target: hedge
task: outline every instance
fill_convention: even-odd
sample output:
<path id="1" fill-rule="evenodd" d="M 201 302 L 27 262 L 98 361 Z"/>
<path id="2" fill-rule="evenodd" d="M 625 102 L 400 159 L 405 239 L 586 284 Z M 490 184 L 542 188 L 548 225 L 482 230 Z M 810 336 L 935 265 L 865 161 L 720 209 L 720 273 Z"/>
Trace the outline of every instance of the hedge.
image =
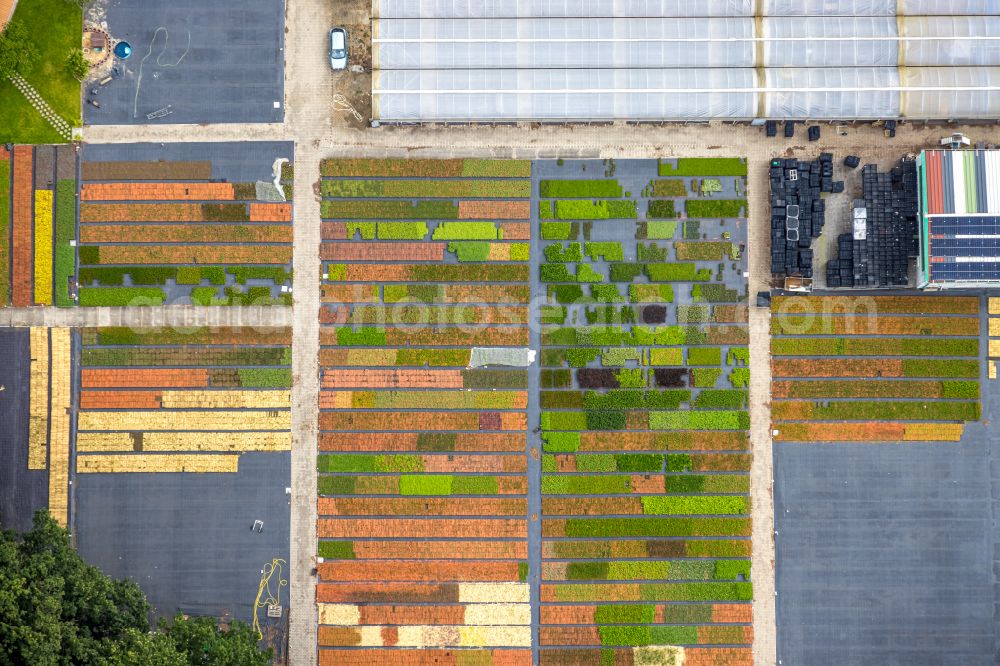
<path id="1" fill-rule="evenodd" d="M 747 514 L 749 510 L 745 496 L 643 496 L 641 500 L 644 514 L 649 515 L 734 515 Z"/>
<path id="2" fill-rule="evenodd" d="M 655 348 L 650 350 L 650 365 L 661 366 L 674 366 L 683 365 L 683 350 L 679 348 Z"/>
<path id="3" fill-rule="evenodd" d="M 455 254 L 459 262 L 481 262 L 489 260 L 491 245 L 488 241 L 461 241 L 448 243 L 448 251 Z"/>
<path id="4" fill-rule="evenodd" d="M 653 263 L 645 265 L 646 273 L 652 282 L 683 282 L 710 281 L 712 277 L 712 270 L 707 268 L 699 268 L 693 263 Z"/>
<path id="5" fill-rule="evenodd" d="M 562 220 L 591 220 L 614 219 L 635 219 L 638 215 L 636 201 L 616 201 L 556 200 L 555 205 L 555 218 Z"/>
<path id="6" fill-rule="evenodd" d="M 718 366 L 722 364 L 721 348 L 690 348 L 688 351 L 688 365 L 695 366 Z"/>
<path id="7" fill-rule="evenodd" d="M 699 412 L 672 411 L 654 412 L 650 413 L 650 428 L 656 430 L 749 430 L 749 414 L 744 411 L 719 410 Z"/>
<path id="8" fill-rule="evenodd" d="M 592 261 L 599 261 L 603 260 L 608 262 L 623 261 L 623 253 L 621 243 L 617 242 L 585 242 L 585 254 L 590 257 Z"/>
<path id="9" fill-rule="evenodd" d="M 975 360 L 945 360 L 903 359 L 902 364 L 904 377 L 946 377 L 979 378 L 979 362 Z"/>
<path id="10" fill-rule="evenodd" d="M 636 263 L 612 263 L 610 266 L 610 281 L 615 282 L 631 282 L 638 276 L 643 274 L 643 265 Z"/>
<path id="11" fill-rule="evenodd" d="M 321 201 L 321 216 L 326 219 L 448 219 L 458 219 L 458 207 L 452 201 L 428 200 L 421 200 L 413 204 L 408 201 L 365 200 Z"/>
<path id="12" fill-rule="evenodd" d="M 657 198 L 664 197 L 685 197 L 688 193 L 685 181 L 680 179 L 662 180 L 657 179 L 653 181 L 652 196 Z"/>
<path id="13" fill-rule="evenodd" d="M 437 240 L 495 240 L 502 237 L 501 232 L 493 222 L 442 222 L 433 230 L 432 239 Z"/>
<path id="14" fill-rule="evenodd" d="M 749 368 L 739 367 L 731 370 L 729 377 L 731 383 L 734 388 L 744 388 L 748 386 L 750 377 L 750 372 Z M 714 387 L 714 382 L 712 384 Z"/>
<path id="15" fill-rule="evenodd" d="M 574 242 L 566 245 L 565 247 L 561 244 L 553 244 L 547 245 L 544 249 L 544 254 L 546 261 L 553 263 L 573 263 L 582 261 L 583 256 L 580 243 Z"/>
<path id="16" fill-rule="evenodd" d="M 567 222 L 540 222 L 541 239 L 546 240 L 569 240 L 577 235 L 572 233 L 574 224 Z"/>
<path id="17" fill-rule="evenodd" d="M 238 370 L 242 388 L 290 388 L 292 385 L 292 372 L 290 368 L 242 368 Z"/>
<path id="18" fill-rule="evenodd" d="M 739 409 L 747 407 L 748 393 L 744 390 L 718 389 L 707 389 L 699 392 L 695 399 L 693 407 L 698 408 L 718 408 Z"/>
<path id="19" fill-rule="evenodd" d="M 672 303 L 674 299 L 673 285 L 667 284 L 633 284 L 629 286 L 629 298 L 634 303 Z M 615 264 L 612 264 L 613 271 Z"/>
<path id="20" fill-rule="evenodd" d="M 353 542 L 349 541 L 320 541 L 318 545 L 318 556 L 327 559 L 356 559 L 353 547 Z"/>
<path id="21" fill-rule="evenodd" d="M 595 623 L 600 624 L 651 624 L 655 621 L 656 605 L 599 605 L 595 610 Z"/>
<path id="22" fill-rule="evenodd" d="M 452 490 L 453 476 L 449 475 L 402 475 L 399 480 L 399 491 L 401 495 L 416 495 L 420 496 L 437 495 L 452 495 Z"/>
<path id="23" fill-rule="evenodd" d="M 595 495 L 627 493 L 631 491 L 631 477 L 606 475 L 602 476 L 574 476 L 564 475 L 550 476 L 546 475 L 541 478 L 541 490 L 543 494 Z"/>
<path id="24" fill-rule="evenodd" d="M 648 217 L 653 218 L 677 218 L 677 213 L 674 204 L 674 200 L 650 200 L 648 208 Z"/>
<path id="25" fill-rule="evenodd" d="M 591 284 L 590 287 L 591 298 L 596 302 L 605 303 L 620 302 L 624 302 L 624 298 L 616 285 L 611 285 Z"/>
<path id="26" fill-rule="evenodd" d="M 729 218 L 740 217 L 747 205 L 746 199 L 733 200 L 711 199 L 694 199 L 686 201 L 686 209 L 687 213 L 690 217 L 711 218 Z"/>
<path id="27" fill-rule="evenodd" d="M 664 161 L 658 163 L 658 175 L 663 176 L 747 176 L 747 164 L 742 158 L 678 158 L 676 167 Z"/>
<path id="28" fill-rule="evenodd" d="M 377 237 L 381 240 L 423 240 L 429 231 L 426 222 L 420 221 L 418 222 L 381 222 L 377 223 Z"/>
<path id="29" fill-rule="evenodd" d="M 622 189 L 617 180 L 541 180 L 540 185 L 540 197 L 545 198 L 618 198 L 622 196 Z"/>
<path id="30" fill-rule="evenodd" d="M 668 253 L 668 248 L 654 243 L 644 244 L 646 243 L 637 243 L 637 257 L 640 262 L 661 262 L 666 260 Z"/>
<path id="31" fill-rule="evenodd" d="M 162 289 L 147 287 L 129 287 L 93 288 L 81 287 L 79 291 L 79 305 L 84 307 L 113 306 L 161 305 L 166 299 L 166 294 Z"/>

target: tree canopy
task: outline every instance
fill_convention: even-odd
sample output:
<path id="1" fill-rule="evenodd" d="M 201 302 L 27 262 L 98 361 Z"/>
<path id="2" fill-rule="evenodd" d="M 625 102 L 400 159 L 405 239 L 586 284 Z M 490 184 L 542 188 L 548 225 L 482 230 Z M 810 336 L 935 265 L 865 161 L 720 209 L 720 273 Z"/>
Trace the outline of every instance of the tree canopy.
<path id="1" fill-rule="evenodd" d="M 261 652 L 249 625 L 236 621 L 223 631 L 214 618 L 186 618 L 178 614 L 171 624 L 161 620 L 157 631 L 152 633 L 148 618 L 149 604 L 137 584 L 129 580 L 113 580 L 82 560 L 70 543 L 68 533 L 44 511 L 37 512 L 31 532 L 0 531 L 0 664 L 148 666 L 265 666 L 271 662 L 271 652 Z"/>
<path id="2" fill-rule="evenodd" d="M 0 77 L 5 78 L 15 73 L 24 74 L 29 72 L 38 56 L 38 52 L 28 33 L 27 28 L 20 20 L 11 20 L 5 30 L 0 33 Z"/>

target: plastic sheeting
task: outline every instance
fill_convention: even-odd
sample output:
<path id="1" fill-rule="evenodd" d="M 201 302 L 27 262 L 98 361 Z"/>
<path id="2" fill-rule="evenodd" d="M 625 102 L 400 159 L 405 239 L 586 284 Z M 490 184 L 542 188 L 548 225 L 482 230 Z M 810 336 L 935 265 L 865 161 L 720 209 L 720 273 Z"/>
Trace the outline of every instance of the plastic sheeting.
<path id="1" fill-rule="evenodd" d="M 543 17 L 750 17 L 757 15 L 756 5 L 760 3 L 760 16 L 921 16 L 1000 15 L 1000 0 L 376 0 L 374 18 L 496 18 Z"/>
<path id="2" fill-rule="evenodd" d="M 661 70 L 488 70 L 376 71 L 376 114 L 381 120 L 399 122 L 413 121 L 566 120 L 747 119 L 757 117 L 805 119 L 867 119 L 904 117 L 918 119 L 985 118 L 1000 117 L 1000 67 L 950 68 L 785 68 L 765 70 L 764 81 L 758 84 L 756 70 L 744 68 Z"/>

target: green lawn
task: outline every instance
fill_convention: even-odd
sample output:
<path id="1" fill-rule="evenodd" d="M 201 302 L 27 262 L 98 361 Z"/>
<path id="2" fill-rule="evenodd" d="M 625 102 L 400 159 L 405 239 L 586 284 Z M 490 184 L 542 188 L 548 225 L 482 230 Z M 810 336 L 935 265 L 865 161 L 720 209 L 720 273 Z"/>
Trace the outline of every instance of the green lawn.
<path id="1" fill-rule="evenodd" d="M 34 86 L 56 112 L 74 127 L 81 124 L 81 104 L 80 83 L 67 71 L 65 60 L 72 49 L 80 47 L 82 36 L 82 12 L 76 3 L 63 0 L 22 0 L 18 3 L 13 19 L 22 21 L 34 39 L 40 58 L 25 79 Z M 2 80 L 0 87 L 0 143 L 40 144 L 66 142 L 55 130 L 51 128 L 9 81 Z"/>

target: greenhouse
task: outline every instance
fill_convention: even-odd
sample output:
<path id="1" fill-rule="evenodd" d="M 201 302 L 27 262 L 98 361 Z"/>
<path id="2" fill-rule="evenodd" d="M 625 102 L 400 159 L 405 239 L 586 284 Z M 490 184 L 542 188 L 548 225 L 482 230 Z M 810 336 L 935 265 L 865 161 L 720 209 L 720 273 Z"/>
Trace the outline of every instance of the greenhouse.
<path id="1" fill-rule="evenodd" d="M 374 117 L 384 122 L 568 121 L 754 119 L 985 119 L 1000 116 L 1000 0 L 705 0 L 696 3 L 679 0 L 376 0 L 372 25 Z"/>

